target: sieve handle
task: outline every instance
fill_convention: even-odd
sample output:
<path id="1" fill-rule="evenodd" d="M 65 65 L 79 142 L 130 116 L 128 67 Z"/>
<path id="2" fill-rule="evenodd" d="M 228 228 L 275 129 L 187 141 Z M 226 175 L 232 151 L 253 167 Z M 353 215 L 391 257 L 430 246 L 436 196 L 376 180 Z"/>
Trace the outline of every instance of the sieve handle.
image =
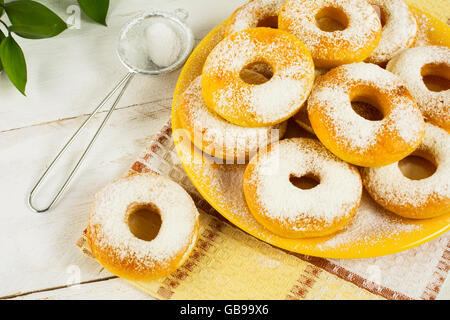
<path id="1" fill-rule="evenodd" d="M 28 196 L 28 205 L 31 210 L 37 213 L 43 213 L 51 209 L 60 197 L 67 187 L 93 145 L 96 139 L 104 127 L 121 98 L 125 90 L 129 84 L 135 73 L 129 71 L 107 95 L 69 139 L 53 160 L 34 186 Z M 70 173 L 61 187 L 51 201 L 47 207 L 41 209 L 37 209 L 32 202 L 37 189 L 41 186 L 47 176 L 60 158 L 75 139 L 84 128 L 113 95 L 121 86 L 122 88 L 105 117 L 82 154 L 78 160 L 78 161 Z"/>

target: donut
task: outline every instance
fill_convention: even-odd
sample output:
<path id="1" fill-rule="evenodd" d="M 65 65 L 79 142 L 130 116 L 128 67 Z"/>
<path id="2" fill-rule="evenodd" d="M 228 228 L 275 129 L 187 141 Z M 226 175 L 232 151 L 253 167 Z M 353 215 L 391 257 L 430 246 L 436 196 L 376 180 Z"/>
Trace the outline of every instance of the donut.
<path id="1" fill-rule="evenodd" d="M 167 178 L 154 174 L 137 174 L 114 181 L 97 193 L 90 213 L 87 234 L 88 241 L 95 258 L 109 271 L 123 278 L 140 281 L 158 278 L 168 275 L 182 265 L 192 251 L 198 237 L 199 219 L 198 212 L 193 201 L 183 188 Z M 131 230 L 130 220 L 137 212 L 147 210 L 159 215 L 161 221 L 159 231 L 153 240 L 145 240 L 135 235 Z"/>
<path id="2" fill-rule="evenodd" d="M 426 123 L 426 132 L 422 142 L 412 155 L 420 156 L 432 162 L 436 167 L 436 172 L 427 178 L 419 180 L 410 179 L 404 176 L 400 170 L 397 162 L 390 165 L 378 168 L 363 168 L 362 173 L 364 186 L 374 200 L 382 206 L 391 211 L 399 215 L 407 218 L 418 219 L 430 218 L 445 214 L 450 212 L 450 134 L 440 128 L 429 123 Z"/>
<path id="3" fill-rule="evenodd" d="M 367 0 L 370 5 L 375 6 L 379 8 L 382 27 L 381 37 L 378 45 L 365 61 L 381 65 L 385 65 L 391 58 L 403 49 L 411 47 L 414 43 L 418 29 L 416 21 L 413 15 L 403 0 Z"/>
<path id="4" fill-rule="evenodd" d="M 290 138 L 270 145 L 267 150 L 259 151 L 251 160 L 244 171 L 243 186 L 245 199 L 252 214 L 258 222 L 277 235 L 290 238 L 296 238 L 322 236 L 334 233 L 345 226 L 353 216 L 360 202 L 362 190 L 361 178 L 357 169 L 351 165 L 341 160 L 328 151 L 319 141 L 307 138 Z M 294 185 L 293 179 L 303 177 L 312 178 L 320 183 L 309 189 L 303 189 Z"/>
<path id="5" fill-rule="evenodd" d="M 252 0 L 236 10 L 229 19 L 227 25 L 225 34 L 227 35 L 247 29 L 257 27 L 270 27 L 277 28 L 278 24 L 278 14 L 280 11 L 285 0 Z"/>
<path id="6" fill-rule="evenodd" d="M 376 121 L 379 117 L 379 112 L 375 109 L 368 107 L 366 103 L 357 101 L 351 103 L 352 107 L 355 111 L 357 113 L 364 118 L 369 120 Z M 293 120 L 302 128 L 312 134 L 315 134 L 313 129 L 312 129 L 310 121 L 308 117 L 307 105 L 306 107 L 302 107 L 296 115 L 294 115 Z"/>
<path id="7" fill-rule="evenodd" d="M 362 61 L 368 57 L 378 44 L 381 34 L 381 25 L 380 20 L 375 10 L 367 1 L 355 0 L 287 0 L 279 14 L 278 28 L 290 32 L 302 40 L 311 52 L 316 67 L 330 68 L 344 64 Z M 322 30 L 317 22 L 326 19 L 336 19 L 344 29 L 338 30 L 331 29 Z"/>
<path id="8" fill-rule="evenodd" d="M 450 132 L 450 48 L 437 46 L 426 46 L 408 49 L 403 51 L 392 59 L 387 65 L 387 69 L 401 78 L 413 96 L 419 107 L 426 121 L 428 121 Z M 428 88 L 424 82 L 423 76 L 438 76 L 443 77 L 438 80 L 440 85 L 446 86 L 443 91 L 433 91 Z M 442 78 L 446 79 L 443 82 Z"/>
<path id="9" fill-rule="evenodd" d="M 314 64 L 308 51 L 301 41 L 287 32 L 269 28 L 251 28 L 230 35 L 217 44 L 208 56 L 202 69 L 202 92 L 207 106 L 229 122 L 242 126 L 259 127 L 264 127 L 283 122 L 297 112 L 311 91 L 314 79 Z M 249 66 L 262 63 L 269 65 L 273 71 L 273 75 L 267 82 L 256 85 L 245 82 L 240 76 L 240 72 Z"/>
<path id="10" fill-rule="evenodd" d="M 410 93 L 398 78 L 391 73 L 374 64 L 362 63 L 356 63 L 337 67 L 318 79 L 314 88 L 308 100 L 308 115 L 312 128 L 319 139 L 329 150 L 340 158 L 353 164 L 366 167 L 376 167 L 390 164 L 403 158 L 412 152 L 419 144 L 424 134 L 424 120 Z M 380 112 L 380 118 L 375 121 L 366 119 L 355 112 L 351 105 L 352 101 L 358 101 L 375 107 Z"/>
<path id="11" fill-rule="evenodd" d="M 235 162 L 243 163 L 253 155 L 259 148 L 278 140 L 284 135 L 287 126 L 286 122 L 272 126 L 255 128 L 249 127 L 242 127 L 231 123 L 225 120 L 212 111 L 208 109 L 202 96 L 201 75 L 194 80 L 182 95 L 179 104 L 180 111 L 179 116 L 183 128 L 187 130 L 191 141 L 200 149 L 213 156 Z"/>

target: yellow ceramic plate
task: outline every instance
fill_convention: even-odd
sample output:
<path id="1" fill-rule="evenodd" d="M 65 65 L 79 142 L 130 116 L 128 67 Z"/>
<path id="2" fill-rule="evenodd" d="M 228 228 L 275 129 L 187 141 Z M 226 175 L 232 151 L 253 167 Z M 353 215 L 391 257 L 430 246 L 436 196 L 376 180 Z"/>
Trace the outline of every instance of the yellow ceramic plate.
<path id="1" fill-rule="evenodd" d="M 194 185 L 206 200 L 220 213 L 233 224 L 263 241 L 287 250 L 313 256 L 333 258 L 357 258 L 381 256 L 408 249 L 428 241 L 446 232 L 450 227 L 450 214 L 436 218 L 424 220 L 412 220 L 401 218 L 383 209 L 373 202 L 365 193 L 355 216 L 347 228 L 332 236 L 302 239 L 290 239 L 281 237 L 272 233 L 259 224 L 250 213 L 246 204 L 242 189 L 242 178 L 245 165 L 227 164 L 216 163 L 218 160 L 210 157 L 193 146 L 178 119 L 178 102 L 180 94 L 184 91 L 193 79 L 200 75 L 203 63 L 212 48 L 222 39 L 225 22 L 211 31 L 200 43 L 189 58 L 180 75 L 174 95 L 172 113 L 172 127 L 175 146 L 183 166 Z M 449 27 L 436 19 L 413 8 L 415 14 L 422 18 L 422 32 L 427 37 L 423 40 L 433 44 L 449 44 Z M 298 134 L 291 126 L 289 135 L 294 136 Z M 448 40 L 443 42 L 443 38 Z"/>

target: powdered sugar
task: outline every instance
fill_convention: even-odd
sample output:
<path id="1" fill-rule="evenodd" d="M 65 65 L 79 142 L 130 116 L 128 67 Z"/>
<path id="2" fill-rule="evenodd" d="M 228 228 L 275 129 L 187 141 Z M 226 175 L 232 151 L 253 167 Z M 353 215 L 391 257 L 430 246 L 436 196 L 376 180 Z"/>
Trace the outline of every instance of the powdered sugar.
<path id="1" fill-rule="evenodd" d="M 338 67 L 319 79 L 308 100 L 308 112 L 311 118 L 312 113 L 320 114 L 321 123 L 312 123 L 313 127 L 319 125 L 325 127 L 342 150 L 348 150 L 362 154 L 370 152 L 379 147 L 386 148 L 386 141 L 380 142 L 386 139 L 399 139 L 409 148 L 408 146 L 417 144 L 423 133 L 423 120 L 414 102 L 407 91 L 402 85 L 401 81 L 394 75 L 373 64 L 361 63 L 356 63 Z M 383 109 L 384 119 L 379 121 L 369 121 L 359 116 L 352 108 L 350 98 L 353 88 L 366 86 L 378 94 L 385 95 L 390 104 Z M 382 149 L 386 152 L 390 152 L 389 149 Z"/>
<path id="2" fill-rule="evenodd" d="M 327 248 L 331 247 L 336 248 L 348 248 L 348 250 L 355 250 L 355 242 L 366 246 L 374 242 L 387 239 L 395 239 L 401 233 L 417 231 L 419 227 L 412 223 L 409 223 L 403 219 L 392 214 L 375 203 L 366 192 L 363 192 L 360 205 L 350 223 L 341 231 L 335 234 L 333 237 L 319 245 L 319 247 Z"/>
<path id="3" fill-rule="evenodd" d="M 348 106 L 351 102 L 348 94 L 340 86 L 325 86 L 314 88 L 312 93 L 308 101 L 308 112 L 314 112 L 314 108 L 320 107 L 327 108 L 326 113 L 327 113 L 325 121 L 330 123 L 333 127 L 334 134 L 339 141 L 344 144 L 346 149 L 363 152 L 362 150 L 369 148 L 376 143 L 376 136 L 379 129 L 377 123 L 360 118 L 353 110 L 342 110 L 344 106 Z M 355 125 L 360 122 L 362 125 Z"/>
<path id="4" fill-rule="evenodd" d="M 256 201 L 263 209 L 257 215 L 265 215 L 283 224 L 285 223 L 292 224 L 293 231 L 324 231 L 343 219 L 348 218 L 359 203 L 362 189 L 361 181 L 358 172 L 348 164 L 334 156 L 317 141 L 303 138 L 287 139 L 272 145 L 270 150 L 266 153 L 258 153 L 258 158 L 253 158 L 249 165 L 254 167 L 253 172 L 243 184 L 251 184 L 256 191 Z M 310 190 L 304 190 L 296 187 L 289 180 L 290 176 L 301 177 L 312 173 L 320 178 L 320 184 Z M 323 224 L 323 230 L 316 224 Z"/>
<path id="5" fill-rule="evenodd" d="M 292 36 L 282 31 L 266 28 L 255 28 L 236 33 L 221 41 L 210 53 L 204 66 L 202 76 L 203 94 L 208 105 L 224 118 L 233 123 L 251 126 L 263 126 L 270 123 L 278 123 L 287 118 L 298 110 L 306 99 L 312 87 L 314 76 L 314 68 L 312 60 L 302 43 Z M 239 76 L 240 71 L 249 64 L 262 61 L 271 65 L 274 71 L 273 77 L 268 81 L 259 85 L 246 84 Z"/>
<path id="6" fill-rule="evenodd" d="M 370 55 L 366 61 L 373 63 L 379 64 L 387 62 L 396 54 L 403 49 L 410 47 L 414 42 L 417 31 L 417 25 L 415 20 L 407 5 L 405 4 L 403 0 L 367 0 L 371 5 L 379 7 L 382 15 L 385 21 L 385 25 L 383 26 L 380 40 L 378 45 Z"/>
<path id="7" fill-rule="evenodd" d="M 174 255 L 183 250 L 187 250 L 193 240 L 194 227 L 198 218 L 198 212 L 191 198 L 178 184 L 164 177 L 150 174 L 146 175 L 136 175 L 118 180 L 104 187 L 96 196 L 89 220 L 90 240 L 107 253 L 113 255 L 112 259 L 117 259 L 125 263 L 131 257 L 136 263 L 136 267 L 142 269 L 151 267 L 156 264 L 163 265 L 169 264 Z M 134 203 L 139 204 L 153 203 L 159 210 L 161 215 L 162 224 L 158 235 L 151 241 L 141 240 L 132 234 L 126 221 L 126 213 L 129 205 Z"/>
<path id="8" fill-rule="evenodd" d="M 426 124 L 426 132 L 422 142 L 419 146 L 416 152 L 423 153 L 431 155 L 437 165 L 437 169 L 435 173 L 427 178 L 419 180 L 412 180 L 404 176 L 400 170 L 397 163 L 382 167 L 376 168 L 364 168 L 363 173 L 365 186 L 376 201 L 385 206 L 408 206 L 416 208 L 419 212 L 421 207 L 431 203 L 450 202 L 450 135 L 443 130 L 430 124 Z"/>
<path id="9" fill-rule="evenodd" d="M 450 90 L 446 90 L 438 92 L 430 91 L 426 86 L 423 80 L 422 75 L 423 67 L 431 64 L 437 66 L 446 65 L 440 69 L 450 68 L 450 49 L 446 47 L 430 46 L 407 49 L 403 51 L 392 59 L 387 65 L 387 69 L 400 77 L 404 82 L 408 89 L 411 93 L 419 106 L 426 120 L 430 121 L 437 125 L 450 130 Z"/>
<path id="10" fill-rule="evenodd" d="M 395 105 L 395 109 L 392 110 L 389 115 L 389 120 L 385 127 L 388 132 L 395 132 L 401 140 L 408 144 L 415 145 L 423 134 L 424 128 L 423 124 L 423 120 L 419 112 L 411 112 L 412 107 L 411 100 L 407 98 L 400 96 L 396 96 L 392 98 L 391 103 Z"/>
<path id="11" fill-rule="evenodd" d="M 353 63 L 341 67 L 345 72 L 349 80 L 347 81 L 352 81 L 359 82 L 363 85 L 373 85 L 386 90 L 392 90 L 401 84 L 397 78 L 392 74 L 384 70 L 376 65 L 368 63 Z"/>
<path id="12" fill-rule="evenodd" d="M 202 194 L 209 202 L 213 206 L 229 220 L 239 227 L 265 241 L 292 251 L 300 252 L 309 246 L 309 239 L 286 239 L 274 234 L 258 223 L 250 212 L 246 203 L 242 188 L 245 165 L 218 165 L 209 159 L 203 158 L 203 161 L 186 163 L 193 174 L 192 177 L 198 186 L 209 186 L 205 188 L 200 188 Z M 361 250 L 365 252 L 390 241 L 386 239 L 404 239 L 404 235 L 411 235 L 421 230 L 421 223 L 417 224 L 413 221 L 399 217 L 385 210 L 374 202 L 367 193 L 363 192 L 361 202 L 355 215 L 343 230 L 326 238 L 321 238 L 320 244 L 314 244 L 314 248 L 330 254 L 335 254 L 338 247 L 340 252 Z M 189 145 L 177 144 L 181 154 L 192 152 Z M 354 247 L 358 243 L 358 248 Z"/>
<path id="13" fill-rule="evenodd" d="M 204 151 L 219 157 L 230 159 L 243 159 L 254 154 L 258 148 L 265 146 L 271 142 L 277 141 L 284 133 L 286 129 L 286 122 L 275 126 L 253 128 L 237 126 L 223 119 L 212 111 L 208 109 L 202 97 L 201 76 L 198 76 L 191 84 L 187 90 L 183 93 L 180 105 L 180 116 L 186 128 L 191 131 L 191 140 L 193 140 L 194 144 Z"/>
<path id="14" fill-rule="evenodd" d="M 183 46 L 180 43 L 179 35 L 175 32 L 169 24 L 161 22 L 155 22 L 147 27 L 145 31 L 147 50 L 149 56 L 154 63 L 160 67 L 166 67 L 173 64 L 177 61 Z"/>
<path id="15" fill-rule="evenodd" d="M 276 75 L 271 80 L 269 86 L 255 86 L 251 88 L 248 97 L 248 105 L 252 106 L 251 112 L 264 115 L 264 119 L 275 119 L 280 116 L 280 112 L 286 114 L 288 109 L 289 110 L 297 109 L 299 105 L 296 99 L 292 99 L 293 96 L 298 98 L 298 100 L 302 101 L 306 100 L 308 92 L 300 85 L 301 83 L 296 79 L 284 79 L 280 76 Z"/>
<path id="16" fill-rule="evenodd" d="M 320 60 L 327 56 L 331 57 L 336 62 L 348 60 L 349 50 L 355 54 L 376 41 L 381 28 L 380 21 L 375 11 L 366 1 L 354 0 L 322 0 L 318 1 L 312 0 L 302 1 L 288 0 L 281 11 L 279 19 L 279 27 L 295 35 L 300 38 L 310 50 L 314 59 Z M 317 26 L 315 16 L 324 8 L 336 8 L 344 13 L 348 21 L 348 26 L 343 30 L 339 30 L 331 32 L 323 31 Z"/>
<path id="17" fill-rule="evenodd" d="M 228 24 L 226 33 L 229 34 L 258 26 L 258 22 L 266 18 L 272 17 L 276 17 L 281 9 L 283 4 L 286 0 L 254 0 L 244 4 L 241 8 L 237 9 L 230 19 Z"/>

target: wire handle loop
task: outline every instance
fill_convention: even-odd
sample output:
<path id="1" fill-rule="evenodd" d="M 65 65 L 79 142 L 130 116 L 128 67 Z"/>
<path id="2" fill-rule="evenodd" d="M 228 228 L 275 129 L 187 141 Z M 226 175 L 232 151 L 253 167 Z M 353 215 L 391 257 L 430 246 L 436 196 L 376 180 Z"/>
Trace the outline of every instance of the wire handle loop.
<path id="1" fill-rule="evenodd" d="M 29 194 L 27 203 L 30 209 L 37 213 L 44 213 L 51 209 L 52 207 L 58 200 L 67 187 L 93 145 L 98 136 L 106 124 L 112 113 L 115 109 L 130 81 L 135 74 L 129 71 L 107 95 L 69 139 L 53 160 L 34 186 Z M 42 209 L 37 209 L 33 204 L 33 199 L 36 191 L 41 185 L 54 166 L 83 129 L 114 94 L 121 86 L 122 88 L 120 92 L 100 125 L 74 167 L 61 187 L 51 201 L 48 206 Z"/>

